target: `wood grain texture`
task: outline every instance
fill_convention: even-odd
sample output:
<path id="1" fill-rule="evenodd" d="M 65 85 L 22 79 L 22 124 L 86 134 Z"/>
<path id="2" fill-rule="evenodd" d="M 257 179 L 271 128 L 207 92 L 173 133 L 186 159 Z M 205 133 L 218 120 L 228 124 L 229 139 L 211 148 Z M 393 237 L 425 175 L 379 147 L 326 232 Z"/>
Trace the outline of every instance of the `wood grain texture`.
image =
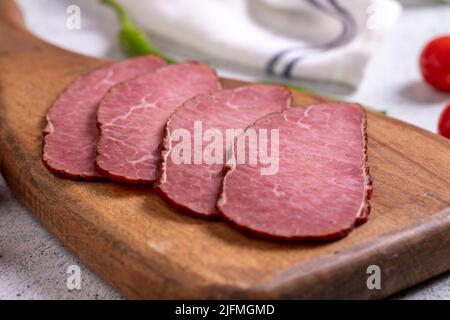
<path id="1" fill-rule="evenodd" d="M 44 168 L 41 160 L 42 134 L 44 115 L 61 90 L 76 77 L 105 62 L 78 55 L 49 45 L 35 38 L 20 26 L 20 20 L 10 0 L 0 0 L 0 162 L 2 173 L 19 200 L 40 219 L 43 225 L 101 276 L 131 298 L 382 298 L 437 275 L 450 269 L 450 141 L 402 122 L 372 113 L 368 113 L 369 164 L 374 182 L 371 216 L 368 223 L 359 227 L 343 240 L 327 244 L 283 244 L 254 239 L 241 234 L 223 223 L 204 221 L 180 214 L 171 209 L 150 190 L 143 188 L 132 188 L 111 183 L 74 182 L 57 178 Z M 382 272 L 382 290 L 368 290 L 366 268 L 372 264 L 380 265 Z M 295 104 L 306 105 L 323 100 L 322 98 L 296 92 Z M 235 81 L 223 81 L 229 87 L 240 85 Z"/>

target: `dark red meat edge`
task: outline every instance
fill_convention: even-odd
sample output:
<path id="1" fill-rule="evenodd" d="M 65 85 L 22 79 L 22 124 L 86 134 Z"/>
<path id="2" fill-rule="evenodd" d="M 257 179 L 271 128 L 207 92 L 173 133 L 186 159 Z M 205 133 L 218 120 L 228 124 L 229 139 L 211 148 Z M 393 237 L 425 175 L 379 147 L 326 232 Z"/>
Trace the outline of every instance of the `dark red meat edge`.
<path id="1" fill-rule="evenodd" d="M 171 207 L 182 213 L 189 215 L 193 217 L 202 219 L 204 220 L 217 221 L 221 220 L 221 215 L 217 214 L 213 215 L 207 215 L 199 214 L 185 206 L 180 204 L 176 202 L 170 198 L 159 188 L 157 182 L 153 187 L 154 190 L 160 197 L 163 200 Z M 167 126 L 171 119 L 181 108 L 184 104 L 196 99 L 198 97 L 194 97 L 187 101 L 177 108 L 174 111 L 169 118 L 165 126 L 163 138 L 160 144 L 159 148 L 161 151 L 161 153 L 168 150 L 169 142 L 169 135 Z M 162 156 L 161 158 L 158 171 L 159 173 L 157 180 L 155 181 L 159 181 L 164 172 L 163 171 L 164 158 Z"/>

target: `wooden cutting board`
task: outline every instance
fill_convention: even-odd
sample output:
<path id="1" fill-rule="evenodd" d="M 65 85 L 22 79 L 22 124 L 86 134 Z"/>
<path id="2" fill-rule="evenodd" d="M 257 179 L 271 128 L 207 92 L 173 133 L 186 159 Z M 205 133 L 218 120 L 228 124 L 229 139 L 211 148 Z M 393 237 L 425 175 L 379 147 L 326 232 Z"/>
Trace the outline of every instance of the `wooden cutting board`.
<path id="1" fill-rule="evenodd" d="M 437 275 L 450 269 L 450 141 L 402 122 L 368 112 L 369 163 L 374 181 L 373 209 L 369 222 L 358 228 L 345 239 L 327 244 L 283 244 L 254 239 L 243 235 L 223 223 L 203 221 L 180 214 L 171 209 L 150 190 L 133 188 L 110 183 L 85 183 L 59 179 L 46 170 L 41 162 L 42 132 L 46 112 L 61 90 L 76 77 L 104 63 L 103 61 L 68 52 L 38 40 L 25 30 L 11 0 L 0 0 L 0 163 L 4 177 L 21 202 L 40 219 L 43 225 L 102 277 L 130 298 L 383 298 Z M 381 267 L 381 290 L 368 290 L 366 283 L 370 264 Z M 319 97 L 296 92 L 295 103 L 305 105 L 324 100 Z M 228 86 L 239 85 L 237 81 L 223 81 Z"/>

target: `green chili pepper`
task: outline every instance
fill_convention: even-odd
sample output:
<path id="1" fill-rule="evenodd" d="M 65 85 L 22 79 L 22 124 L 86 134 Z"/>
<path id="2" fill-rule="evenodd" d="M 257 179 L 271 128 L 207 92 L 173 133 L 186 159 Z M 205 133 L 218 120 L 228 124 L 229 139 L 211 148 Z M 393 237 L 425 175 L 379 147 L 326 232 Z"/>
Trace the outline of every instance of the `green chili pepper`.
<path id="1" fill-rule="evenodd" d="M 123 51 L 129 56 L 139 56 L 148 55 L 152 54 L 160 57 L 164 59 L 169 63 L 174 63 L 174 61 L 164 56 L 164 54 L 155 47 L 147 37 L 145 33 L 140 30 L 135 25 L 131 20 L 128 15 L 125 9 L 115 0 L 102 0 L 102 3 L 108 5 L 114 9 L 118 16 L 120 21 L 120 25 L 119 40 Z"/>

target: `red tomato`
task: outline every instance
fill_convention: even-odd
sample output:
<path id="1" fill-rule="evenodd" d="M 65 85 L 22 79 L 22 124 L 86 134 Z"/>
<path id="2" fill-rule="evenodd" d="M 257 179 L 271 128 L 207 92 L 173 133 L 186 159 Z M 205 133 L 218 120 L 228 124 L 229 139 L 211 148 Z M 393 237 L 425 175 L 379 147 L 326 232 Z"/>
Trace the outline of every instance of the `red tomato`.
<path id="1" fill-rule="evenodd" d="M 420 58 L 420 66 L 423 77 L 430 85 L 439 90 L 446 91 L 450 91 L 450 35 L 440 37 L 433 40 L 424 48 Z"/>
<path id="2" fill-rule="evenodd" d="M 449 139 L 450 139 L 450 104 L 448 104 L 442 113 L 440 117 L 439 124 L 439 133 L 443 136 Z"/>

